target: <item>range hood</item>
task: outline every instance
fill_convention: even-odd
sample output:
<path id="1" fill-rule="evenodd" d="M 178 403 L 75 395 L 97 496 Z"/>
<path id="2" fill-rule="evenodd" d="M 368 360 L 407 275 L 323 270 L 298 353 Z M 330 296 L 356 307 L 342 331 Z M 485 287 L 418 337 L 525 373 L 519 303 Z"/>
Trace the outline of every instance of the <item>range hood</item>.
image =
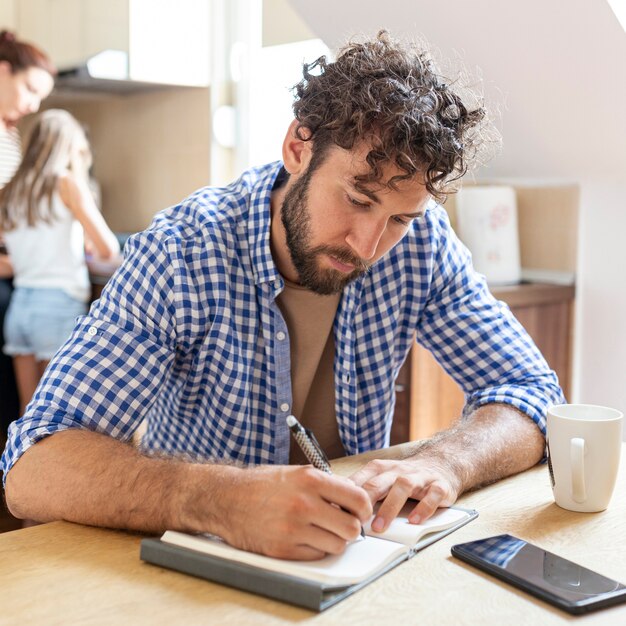
<path id="1" fill-rule="evenodd" d="M 55 93 L 62 94 L 82 93 L 126 95 L 186 87 L 188 86 L 168 83 L 150 82 L 131 79 L 129 75 L 128 53 L 118 50 L 105 50 L 74 66 L 59 70 L 55 83 Z"/>

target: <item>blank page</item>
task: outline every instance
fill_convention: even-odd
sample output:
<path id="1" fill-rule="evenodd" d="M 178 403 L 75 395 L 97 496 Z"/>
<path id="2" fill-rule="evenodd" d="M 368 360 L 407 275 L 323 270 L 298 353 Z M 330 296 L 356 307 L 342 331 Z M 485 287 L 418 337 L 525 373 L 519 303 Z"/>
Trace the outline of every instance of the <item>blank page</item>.
<path id="1" fill-rule="evenodd" d="M 316 561 L 294 561 L 278 559 L 240 550 L 230 546 L 219 539 L 201 535 L 191 535 L 174 531 L 168 531 L 161 537 L 162 541 L 182 547 L 268 570 L 322 583 L 330 587 L 342 587 L 360 582 L 370 577 L 403 554 L 408 552 L 405 546 L 391 541 L 370 537 L 358 540 L 348 545 L 344 553 L 340 555 L 330 555 Z"/>
<path id="2" fill-rule="evenodd" d="M 401 543 L 409 547 L 413 546 L 424 536 L 430 533 L 440 531 L 455 525 L 461 520 L 470 517 L 467 512 L 457 509 L 439 508 L 433 516 L 421 524 L 413 524 L 409 523 L 408 518 L 400 516 L 393 520 L 388 529 L 382 533 L 376 533 L 370 528 L 374 517 L 364 525 L 365 534 L 395 542 Z M 401 513 L 407 516 L 417 503 L 412 501 L 410 504 L 404 507 Z"/>

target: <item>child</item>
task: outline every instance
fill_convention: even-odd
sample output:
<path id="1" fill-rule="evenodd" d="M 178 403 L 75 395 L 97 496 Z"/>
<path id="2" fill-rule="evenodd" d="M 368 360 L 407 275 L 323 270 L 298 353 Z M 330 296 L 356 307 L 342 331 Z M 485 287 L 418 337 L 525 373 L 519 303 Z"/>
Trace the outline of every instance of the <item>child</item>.
<path id="1" fill-rule="evenodd" d="M 85 236 L 96 253 L 103 259 L 115 257 L 119 252 L 118 242 L 98 211 L 88 187 L 88 171 L 91 164 L 91 153 L 83 129 L 67 111 L 52 109 L 41 114 L 34 125 L 21 163 L 14 177 L 0 192 L 0 226 L 13 266 L 15 287 L 4 324 L 5 341 L 4 352 L 13 356 L 22 414 L 25 409 L 49 360 L 71 333 L 76 317 L 85 313 L 90 293 L 90 286 L 84 252 Z"/>

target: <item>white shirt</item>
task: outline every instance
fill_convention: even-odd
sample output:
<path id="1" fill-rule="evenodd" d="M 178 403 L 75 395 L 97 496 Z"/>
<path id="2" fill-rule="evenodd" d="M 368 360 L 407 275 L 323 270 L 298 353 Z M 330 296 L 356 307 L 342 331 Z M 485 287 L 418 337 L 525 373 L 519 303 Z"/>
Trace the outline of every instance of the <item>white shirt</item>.
<path id="1" fill-rule="evenodd" d="M 49 224 L 41 220 L 33 227 L 27 225 L 26 220 L 15 228 L 4 232 L 4 238 L 14 269 L 14 286 L 36 288 L 60 288 L 77 300 L 85 302 L 89 299 L 90 286 L 84 251 L 84 237 L 83 228 L 59 197 L 58 191 L 52 197 L 54 220 Z"/>

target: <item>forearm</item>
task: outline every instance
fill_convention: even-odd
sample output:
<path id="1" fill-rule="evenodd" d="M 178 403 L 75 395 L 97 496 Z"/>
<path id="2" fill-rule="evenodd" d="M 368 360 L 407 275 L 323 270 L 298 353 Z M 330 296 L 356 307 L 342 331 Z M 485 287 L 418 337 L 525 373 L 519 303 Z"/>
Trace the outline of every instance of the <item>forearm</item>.
<path id="1" fill-rule="evenodd" d="M 8 255 L 0 253 L 0 278 L 11 278 L 13 275 L 13 269 L 10 258 Z"/>
<path id="2" fill-rule="evenodd" d="M 373 460 L 352 476 L 353 482 L 365 488 L 373 502 L 384 500 L 371 527 L 378 532 L 385 530 L 402 509 L 408 498 L 420 500 L 408 517 L 411 523 L 421 523 L 435 512 L 437 508 L 451 506 L 463 492 L 529 468 L 541 459 L 544 448 L 544 437 L 532 420 L 508 405 L 491 404 L 482 406 L 447 430 L 420 444 L 401 460 Z"/>
<path id="3" fill-rule="evenodd" d="M 88 431 L 73 429 L 49 436 L 28 449 L 7 475 L 6 492 L 8 506 L 16 516 L 46 522 L 60 519 L 91 525 L 138 530 L 158 533 L 168 528 L 192 531 L 200 529 L 193 509 L 200 493 L 204 499 L 218 503 L 222 501 L 219 491 L 228 480 L 228 474 L 239 470 L 228 466 L 188 463 L 174 460 L 146 457 L 130 446 L 109 437 Z M 204 514 L 202 530 L 217 533 L 221 532 L 219 509 L 217 505 Z"/>
<path id="4" fill-rule="evenodd" d="M 415 458 L 428 461 L 452 472 L 458 482 L 458 494 L 525 470 L 539 462 L 543 455 L 545 446 L 544 437 L 534 422 L 525 415 L 509 405 L 501 404 L 491 404 L 482 406 L 447 430 L 439 433 L 421 447 Z"/>
<path id="5" fill-rule="evenodd" d="M 362 523 L 372 515 L 372 508 L 366 493 L 345 479 L 329 475 L 307 466 L 270 466 L 262 468 L 243 469 L 228 465 L 189 463 L 143 456 L 131 447 L 104 435 L 73 429 L 49 436 L 28 449 L 8 473 L 6 485 L 7 504 L 16 516 L 41 521 L 66 520 L 90 525 L 146 531 L 157 534 L 167 529 L 217 534 L 236 547 L 284 558 L 308 559 L 321 557 L 327 553 L 340 554 L 349 542 L 357 537 Z"/>

